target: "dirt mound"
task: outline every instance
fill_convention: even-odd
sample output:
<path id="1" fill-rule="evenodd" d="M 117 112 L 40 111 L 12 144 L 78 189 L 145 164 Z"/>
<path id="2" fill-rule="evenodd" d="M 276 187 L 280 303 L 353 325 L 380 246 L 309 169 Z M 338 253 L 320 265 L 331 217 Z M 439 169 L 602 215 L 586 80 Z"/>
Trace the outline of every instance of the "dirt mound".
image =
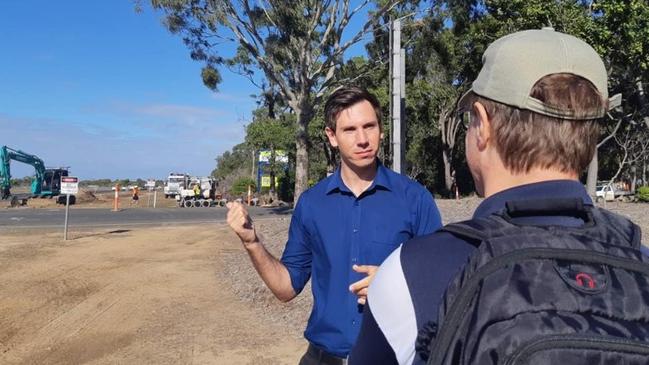
<path id="1" fill-rule="evenodd" d="M 99 200 L 95 194 L 93 192 L 86 190 L 81 189 L 77 195 L 76 196 L 76 202 L 79 203 L 85 203 L 94 202 L 98 200 Z"/>

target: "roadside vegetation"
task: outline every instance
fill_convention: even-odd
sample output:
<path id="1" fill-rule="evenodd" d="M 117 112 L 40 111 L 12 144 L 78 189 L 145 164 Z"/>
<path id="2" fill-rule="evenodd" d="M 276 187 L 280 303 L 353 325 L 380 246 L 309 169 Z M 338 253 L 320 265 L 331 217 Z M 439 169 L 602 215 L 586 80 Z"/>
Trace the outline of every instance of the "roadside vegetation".
<path id="1" fill-rule="evenodd" d="M 254 177 L 254 154 L 260 149 L 287 149 L 289 160 L 284 182 L 293 185 L 285 193 L 284 199 L 297 198 L 302 191 L 334 169 L 338 159 L 323 136 L 322 103 L 330 92 L 343 83 L 361 85 L 377 95 L 383 106 L 383 125 L 386 136 L 380 156 L 385 165 L 391 166 L 390 109 L 390 23 L 397 18 L 402 20 L 401 41 L 406 54 L 405 143 L 406 167 L 404 172 L 438 195 L 448 195 L 455 180 L 462 195 L 471 195 L 474 190 L 464 159 L 463 143 L 464 133 L 454 112 L 458 99 L 470 86 L 481 66 L 481 54 L 494 39 L 519 30 L 547 27 L 583 38 L 600 53 L 609 71 L 610 95 L 622 93 L 622 107 L 610 113 L 601 121 L 602 132 L 596 155 L 582 180 L 594 198 L 598 182 L 627 184 L 630 191 L 648 185 L 649 145 L 649 97 L 647 93 L 649 78 L 649 3 L 645 0 L 541 0 L 519 1 L 497 0 L 443 1 L 402 0 L 332 1 L 297 0 L 288 7 L 282 2 L 264 1 L 151 0 L 152 7 L 164 11 L 166 28 L 183 39 L 192 58 L 204 65 L 200 76 L 207 87 L 217 92 L 222 72 L 238 72 L 258 88 L 257 98 L 259 106 L 248 126 L 245 141 L 216 158 L 215 176 L 233 181 L 244 176 Z M 231 42 L 237 47 L 234 54 L 223 54 L 223 42 Z M 349 52 L 353 44 L 364 44 L 366 55 L 358 51 Z M 144 0 L 133 0 L 140 6 Z M 260 136 L 258 130 L 269 131 Z"/>

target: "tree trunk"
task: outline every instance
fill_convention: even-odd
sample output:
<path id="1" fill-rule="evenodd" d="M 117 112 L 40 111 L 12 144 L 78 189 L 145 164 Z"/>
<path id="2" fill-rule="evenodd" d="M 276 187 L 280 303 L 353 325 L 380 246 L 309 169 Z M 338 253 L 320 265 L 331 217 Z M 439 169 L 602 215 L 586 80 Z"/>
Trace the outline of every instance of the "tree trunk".
<path id="1" fill-rule="evenodd" d="M 596 194 L 596 189 L 598 170 L 598 150 L 595 148 L 595 152 L 591 161 L 588 167 L 587 180 L 587 191 L 590 196 L 595 200 Z"/>
<path id="2" fill-rule="evenodd" d="M 453 184 L 452 168 L 451 163 L 451 159 L 452 151 L 447 148 L 443 148 L 443 159 L 444 167 L 445 185 L 447 192 L 451 192 Z"/>
<path id="3" fill-rule="evenodd" d="M 295 177 L 294 202 L 296 203 L 303 192 L 308 189 L 308 171 L 309 167 L 308 152 L 308 125 L 312 116 L 312 109 L 309 105 L 305 107 L 293 107 L 297 117 L 296 146 L 296 162 Z"/>
<path id="4" fill-rule="evenodd" d="M 438 124 L 441 132 L 443 163 L 444 163 L 445 183 L 446 190 L 449 192 L 449 196 L 452 196 L 454 185 L 454 178 L 452 168 L 454 148 L 458 131 L 461 123 L 459 119 L 452 115 L 452 112 L 455 104 L 453 104 L 441 109 L 438 118 Z"/>
<path id="5" fill-rule="evenodd" d="M 643 186 L 647 186 L 649 185 L 647 182 L 647 159 L 643 160 L 643 167 L 642 178 L 642 182 Z"/>
<path id="6" fill-rule="evenodd" d="M 636 188 L 637 172 L 637 168 L 635 164 L 631 167 L 632 173 L 632 178 L 630 190 L 631 192 L 635 192 Z"/>
<path id="7" fill-rule="evenodd" d="M 636 87 L 638 92 L 640 104 L 641 104 L 640 109 L 641 110 L 645 110 L 643 111 L 649 112 L 649 107 L 645 93 L 643 85 L 642 78 L 637 76 L 636 81 Z M 648 128 L 649 128 L 649 116 L 645 114 L 643 118 L 643 120 Z"/>
<path id="8" fill-rule="evenodd" d="M 276 184 L 276 171 L 275 173 L 276 167 L 276 155 L 274 146 L 271 143 L 271 147 L 270 166 L 270 181 L 269 196 L 273 203 L 277 201 Z"/>
<path id="9" fill-rule="evenodd" d="M 326 138 L 322 140 L 323 153 L 324 152 L 327 162 L 327 175 L 328 175 L 334 172 L 337 167 L 336 151 L 332 148 L 328 141 L 327 142 Z"/>
<path id="10" fill-rule="evenodd" d="M 252 157 L 251 170 L 251 178 L 253 181 L 257 181 L 256 174 L 255 174 L 256 156 L 256 152 L 253 148 L 251 152 Z"/>

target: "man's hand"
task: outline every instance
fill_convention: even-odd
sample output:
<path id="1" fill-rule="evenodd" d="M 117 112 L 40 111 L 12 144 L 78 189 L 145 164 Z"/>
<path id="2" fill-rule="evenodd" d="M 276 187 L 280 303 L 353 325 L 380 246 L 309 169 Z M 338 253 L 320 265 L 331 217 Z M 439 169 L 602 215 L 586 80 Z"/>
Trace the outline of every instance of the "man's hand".
<path id="1" fill-rule="evenodd" d="M 245 207 L 240 202 L 229 202 L 225 205 L 228 209 L 227 218 L 227 223 L 238 236 L 245 246 L 259 242 L 253 223 Z"/>
<path id="2" fill-rule="evenodd" d="M 357 302 L 362 305 L 366 305 L 367 295 L 367 291 L 370 284 L 378 269 L 378 266 L 366 265 L 353 265 L 352 268 L 355 271 L 359 273 L 364 273 L 368 276 L 350 285 L 349 290 L 358 296 Z"/>

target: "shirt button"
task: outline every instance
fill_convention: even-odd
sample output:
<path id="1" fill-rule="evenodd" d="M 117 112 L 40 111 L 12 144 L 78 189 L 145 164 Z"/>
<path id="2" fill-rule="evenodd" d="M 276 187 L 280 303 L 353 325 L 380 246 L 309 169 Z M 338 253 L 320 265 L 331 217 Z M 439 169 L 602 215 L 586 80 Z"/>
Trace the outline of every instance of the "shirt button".
<path id="1" fill-rule="evenodd" d="M 354 204 L 355 206 L 359 206 L 359 202 L 357 201 L 355 201 Z"/>
<path id="2" fill-rule="evenodd" d="M 353 231 L 353 233 L 357 233 L 358 231 L 359 230 L 354 228 Z"/>
<path id="3" fill-rule="evenodd" d="M 354 320 L 352 320 L 352 324 L 355 325 L 356 323 L 356 321 Z"/>

